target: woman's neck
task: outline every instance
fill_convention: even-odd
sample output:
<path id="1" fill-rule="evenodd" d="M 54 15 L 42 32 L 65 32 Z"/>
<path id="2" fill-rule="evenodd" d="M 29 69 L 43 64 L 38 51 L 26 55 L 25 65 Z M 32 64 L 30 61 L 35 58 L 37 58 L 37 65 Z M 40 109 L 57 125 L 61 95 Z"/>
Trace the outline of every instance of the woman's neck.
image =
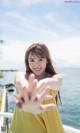
<path id="1" fill-rule="evenodd" d="M 40 75 L 35 75 L 35 78 L 39 80 L 49 77 L 51 77 L 49 76 L 51 75 L 46 72 L 45 72 Z"/>
<path id="2" fill-rule="evenodd" d="M 43 72 L 43 73 L 39 75 L 35 75 L 35 77 L 38 81 L 39 80 L 46 78 L 53 76 L 52 75 L 46 72 Z M 30 74 L 26 74 L 25 78 L 28 79 L 28 78 L 31 73 Z"/>

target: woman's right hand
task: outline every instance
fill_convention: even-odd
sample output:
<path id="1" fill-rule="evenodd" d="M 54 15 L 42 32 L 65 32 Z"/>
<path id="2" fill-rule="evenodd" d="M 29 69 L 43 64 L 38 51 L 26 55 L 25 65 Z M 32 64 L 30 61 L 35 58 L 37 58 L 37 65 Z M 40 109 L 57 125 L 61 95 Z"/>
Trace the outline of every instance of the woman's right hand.
<path id="1" fill-rule="evenodd" d="M 50 104 L 43 105 L 41 102 L 45 99 L 50 99 L 53 97 L 50 95 L 48 95 L 48 91 L 50 88 L 50 87 L 45 85 L 45 82 L 41 84 L 40 83 L 40 87 L 38 84 L 38 80 L 36 78 L 35 80 L 35 75 L 33 74 L 32 73 L 29 77 L 28 84 L 26 83 L 27 81 L 27 79 L 25 83 L 24 81 L 26 80 L 24 80 L 20 82 L 18 82 L 20 81 L 16 82 L 16 86 L 17 86 L 19 90 L 19 94 L 15 93 L 14 95 L 16 104 L 19 109 L 23 111 L 28 112 L 35 114 L 41 113 L 45 111 L 53 109 L 53 108 L 57 106 L 55 105 L 50 103 Z"/>

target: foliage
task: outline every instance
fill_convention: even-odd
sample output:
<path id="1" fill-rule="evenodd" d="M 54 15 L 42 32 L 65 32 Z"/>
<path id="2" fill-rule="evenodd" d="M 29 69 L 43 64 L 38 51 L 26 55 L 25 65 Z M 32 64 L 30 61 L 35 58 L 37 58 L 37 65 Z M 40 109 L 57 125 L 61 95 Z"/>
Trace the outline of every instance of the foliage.
<path id="1" fill-rule="evenodd" d="M 2 72 L 0 72 L 0 78 L 3 78 L 4 76 Z"/>
<path id="2" fill-rule="evenodd" d="M 4 42 L 1 38 L 0 40 L 0 44 L 2 44 Z"/>
<path id="3" fill-rule="evenodd" d="M 4 44 L 4 40 L 0 38 L 0 45 L 3 45 Z M 2 54 L 2 49 L 0 49 L 0 59 Z"/>
<path id="4" fill-rule="evenodd" d="M 1 111 L 1 106 L 2 100 L 2 96 L 0 94 L 0 109 Z"/>
<path id="5" fill-rule="evenodd" d="M 4 40 L 0 38 L 0 45 L 4 45 L 5 43 L 5 41 Z"/>

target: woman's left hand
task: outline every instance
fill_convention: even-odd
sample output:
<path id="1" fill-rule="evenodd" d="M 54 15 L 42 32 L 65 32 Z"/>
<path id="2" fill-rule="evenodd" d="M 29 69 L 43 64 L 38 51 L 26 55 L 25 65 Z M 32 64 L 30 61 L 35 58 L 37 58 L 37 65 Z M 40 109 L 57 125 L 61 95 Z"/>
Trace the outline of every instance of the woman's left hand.
<path id="1" fill-rule="evenodd" d="M 51 88 L 45 84 L 45 82 L 42 83 L 38 82 L 37 78 L 36 80 L 33 74 L 32 73 L 29 77 L 29 81 L 28 79 L 29 84 L 28 87 L 20 88 L 22 91 L 23 92 L 21 96 L 21 94 L 14 94 L 15 100 L 16 103 L 19 109 L 23 111 L 28 112 L 35 114 L 37 114 L 43 112 L 47 110 L 50 110 L 54 108 L 55 107 L 56 107 L 55 105 L 50 103 L 50 104 L 43 105 L 41 102 L 45 99 L 50 99 L 53 97 L 50 95 L 48 95 L 48 90 Z"/>

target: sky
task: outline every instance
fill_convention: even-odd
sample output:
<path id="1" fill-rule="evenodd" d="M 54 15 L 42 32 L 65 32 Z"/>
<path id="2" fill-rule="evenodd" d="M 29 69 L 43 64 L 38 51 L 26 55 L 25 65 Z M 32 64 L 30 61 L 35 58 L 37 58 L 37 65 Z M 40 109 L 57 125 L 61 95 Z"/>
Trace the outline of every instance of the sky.
<path id="1" fill-rule="evenodd" d="M 29 45 L 35 42 L 38 42 L 45 43 L 48 47 L 51 53 L 52 58 L 56 63 L 56 65 L 64 67 L 73 66 L 80 67 L 80 16 L 80 0 L 13 0 L 0 0 L 0 38 L 4 40 L 4 44 L 2 47 L 0 44 L 0 49 L 2 53 L 0 60 L 0 67 L 4 68 L 6 63 L 6 68 L 15 67 L 20 66 L 20 62 L 23 66 L 24 62 L 24 55 L 26 50 Z"/>

